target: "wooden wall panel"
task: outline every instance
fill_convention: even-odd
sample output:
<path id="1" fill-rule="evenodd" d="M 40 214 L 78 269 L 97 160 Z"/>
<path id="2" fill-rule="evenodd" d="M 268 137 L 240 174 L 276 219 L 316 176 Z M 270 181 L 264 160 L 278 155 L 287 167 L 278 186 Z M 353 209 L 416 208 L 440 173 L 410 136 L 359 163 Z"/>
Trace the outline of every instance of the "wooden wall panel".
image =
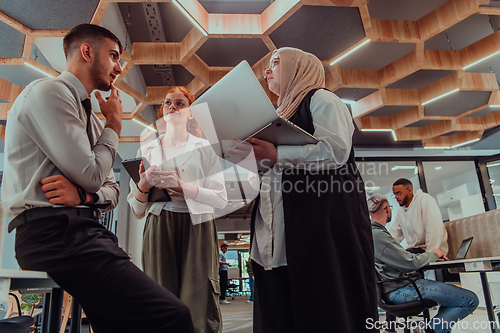
<path id="1" fill-rule="evenodd" d="M 478 9 L 480 4 L 485 2 L 481 0 L 448 0 L 446 3 L 419 19 L 417 23 L 421 39 L 426 40 L 445 30 L 475 13 Z"/>
<path id="2" fill-rule="evenodd" d="M 382 86 L 387 86 L 413 73 L 419 69 L 418 65 L 416 52 L 412 52 L 384 67 L 379 70 L 379 74 L 380 82 Z"/>
<path id="3" fill-rule="evenodd" d="M 137 42 L 133 43 L 132 50 L 132 59 L 133 63 L 137 65 L 148 64 L 181 64 L 180 55 L 181 43 L 141 43 Z"/>
<path id="4" fill-rule="evenodd" d="M 181 62 L 185 61 L 195 53 L 208 38 L 201 33 L 195 26 L 184 38 L 180 44 L 180 54 L 179 58 Z"/>
<path id="5" fill-rule="evenodd" d="M 462 70 L 463 66 L 461 56 L 459 51 L 451 50 L 433 50 L 426 49 L 424 52 L 424 63 L 421 69 L 446 70 Z"/>
<path id="6" fill-rule="evenodd" d="M 300 0 L 276 0 L 268 7 L 262 12 L 261 17 L 261 22 L 262 26 L 261 30 L 264 35 L 268 36 L 280 25 L 285 21 L 299 9 L 302 5 Z"/>
<path id="7" fill-rule="evenodd" d="M 204 91 L 208 88 L 208 85 L 205 85 L 202 81 L 197 78 L 194 78 L 186 87 L 195 97 L 196 98 Z"/>
<path id="8" fill-rule="evenodd" d="M 385 89 L 387 98 L 386 105 L 391 105 L 398 106 L 398 105 L 415 106 L 420 105 L 420 101 L 419 94 L 418 90 L 414 89 Z"/>
<path id="9" fill-rule="evenodd" d="M 0 103 L 0 120 L 6 120 L 7 118 L 7 114 L 8 112 L 11 108 L 13 103 Z"/>
<path id="10" fill-rule="evenodd" d="M 234 38 L 249 38 L 256 37 L 260 38 L 262 31 L 261 15 L 257 14 L 209 14 L 209 29 L 211 38 L 225 38 L 229 37 Z"/>
<path id="11" fill-rule="evenodd" d="M 0 98 L 4 100 L 9 102 L 13 102 L 23 89 L 23 87 L 18 86 L 12 83 L 0 78 Z"/>
<path id="12" fill-rule="evenodd" d="M 371 19 L 372 32 L 371 39 L 372 41 L 385 42 L 415 43 L 420 42 L 420 38 L 418 29 L 415 21 L 394 20 L 376 19 Z"/>
<path id="13" fill-rule="evenodd" d="M 464 67 L 474 63 L 482 59 L 495 53 L 500 51 L 500 30 L 460 50 L 462 61 Z"/>
<path id="14" fill-rule="evenodd" d="M 146 96 L 146 101 L 145 105 L 150 104 L 161 104 L 162 101 L 164 96 L 171 87 L 169 86 L 149 86 L 147 87 Z"/>
<path id="15" fill-rule="evenodd" d="M 210 69 L 208 65 L 196 54 L 193 55 L 193 56 L 186 61 L 181 64 L 193 75 L 198 78 L 205 84 L 209 84 L 210 82 Z"/>
<path id="16" fill-rule="evenodd" d="M 340 69 L 341 73 L 340 77 L 343 86 L 346 87 L 369 88 L 380 88 L 381 86 L 379 78 L 379 72 L 375 70 L 344 69 Z M 329 66 L 329 68 L 333 68 L 334 70 L 338 67 L 333 67 L 337 64 L 332 65 L 334 66 Z M 331 74 L 335 78 L 336 71 Z"/>
<path id="17" fill-rule="evenodd" d="M 496 76 L 494 73 L 473 73 L 465 72 L 464 75 L 461 87 L 459 87 L 463 90 L 472 91 L 498 91 L 499 88 Z"/>
<path id="18" fill-rule="evenodd" d="M 362 99 L 357 101 L 356 103 L 351 106 L 353 118 L 357 118 L 365 115 L 378 109 L 384 105 L 383 94 L 380 90 L 367 96 Z"/>

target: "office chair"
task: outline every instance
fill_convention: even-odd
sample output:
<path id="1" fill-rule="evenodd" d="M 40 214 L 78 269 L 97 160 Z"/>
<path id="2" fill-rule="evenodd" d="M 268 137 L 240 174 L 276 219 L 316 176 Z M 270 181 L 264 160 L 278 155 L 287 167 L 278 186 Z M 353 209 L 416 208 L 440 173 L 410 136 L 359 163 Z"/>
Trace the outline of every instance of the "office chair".
<path id="1" fill-rule="evenodd" d="M 21 306 L 18 297 L 12 293 L 8 293 L 15 298 L 18 309 L 19 316 L 9 318 L 0 320 L 0 332 L 5 333 L 29 333 L 33 332 L 35 328 L 33 327 L 35 320 L 32 316 L 22 315 Z"/>
<path id="2" fill-rule="evenodd" d="M 238 294 L 239 285 L 237 284 L 232 283 L 228 283 L 227 292 L 227 297 L 231 297 L 234 301 L 234 296 Z"/>
<path id="3" fill-rule="evenodd" d="M 413 280 L 407 277 L 403 278 L 399 278 L 380 281 L 380 279 L 377 283 L 377 292 L 378 306 L 382 309 L 391 314 L 397 317 L 401 317 L 405 318 L 405 323 L 408 319 L 408 317 L 416 316 L 423 312 L 423 316 L 426 323 L 430 321 L 429 314 L 428 309 L 438 305 L 438 303 L 427 299 L 423 299 L 421 294 L 418 288 Z M 382 297 L 383 293 L 382 286 L 384 283 L 393 282 L 399 282 L 403 280 L 408 280 L 413 286 L 417 292 L 420 299 L 418 300 L 406 303 L 394 305 L 386 303 Z M 409 327 L 405 325 L 404 329 L 404 333 L 410 333 Z"/>

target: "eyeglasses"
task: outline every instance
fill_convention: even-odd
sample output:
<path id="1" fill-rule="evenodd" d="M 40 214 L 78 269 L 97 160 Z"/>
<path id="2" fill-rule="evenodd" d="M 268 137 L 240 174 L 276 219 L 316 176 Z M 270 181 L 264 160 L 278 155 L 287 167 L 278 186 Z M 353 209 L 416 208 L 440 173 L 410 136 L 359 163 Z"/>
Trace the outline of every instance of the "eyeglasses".
<path id="1" fill-rule="evenodd" d="M 279 63 L 279 58 L 276 58 L 272 59 L 271 63 L 267 66 L 266 67 L 263 71 L 263 75 L 264 77 L 268 76 L 266 74 L 267 71 L 272 71 Z"/>
<path id="2" fill-rule="evenodd" d="M 164 101 L 163 105 L 169 107 L 170 107 L 173 105 L 178 109 L 186 108 L 187 104 L 184 100 L 180 99 L 179 99 L 174 101 L 168 100 Z"/>

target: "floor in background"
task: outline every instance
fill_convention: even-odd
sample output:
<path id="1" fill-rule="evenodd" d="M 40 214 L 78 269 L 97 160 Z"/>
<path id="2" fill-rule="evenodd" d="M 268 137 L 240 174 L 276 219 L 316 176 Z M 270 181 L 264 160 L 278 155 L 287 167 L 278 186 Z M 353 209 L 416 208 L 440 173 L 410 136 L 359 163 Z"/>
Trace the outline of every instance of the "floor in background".
<path id="1" fill-rule="evenodd" d="M 249 299 L 249 295 L 243 296 L 236 296 L 232 300 L 230 296 L 226 299 L 231 303 L 229 304 L 220 304 L 223 320 L 223 333 L 252 333 L 253 327 L 253 303 L 249 303 L 245 302 Z"/>
<path id="2" fill-rule="evenodd" d="M 464 319 L 461 324 L 461 327 L 457 327 L 451 331 L 453 333 L 490 333 L 491 331 L 488 325 L 488 320 L 487 313 L 485 308 L 477 308 L 475 312 Z M 437 313 L 437 309 L 435 309 L 430 311 L 431 318 Z M 379 320 L 381 322 L 385 320 L 385 314 L 381 314 Z M 397 329 L 397 333 L 403 332 L 403 329 Z"/>

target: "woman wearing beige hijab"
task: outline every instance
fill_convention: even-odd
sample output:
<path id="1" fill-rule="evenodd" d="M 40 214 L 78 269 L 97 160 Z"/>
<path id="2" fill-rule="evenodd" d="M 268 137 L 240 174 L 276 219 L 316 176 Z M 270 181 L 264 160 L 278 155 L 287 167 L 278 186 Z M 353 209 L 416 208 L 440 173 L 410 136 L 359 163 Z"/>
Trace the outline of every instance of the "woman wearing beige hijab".
<path id="1" fill-rule="evenodd" d="M 277 112 L 280 116 L 289 120 L 319 139 L 319 143 L 299 146 L 275 146 L 271 143 L 253 138 L 249 139 L 257 160 L 271 160 L 276 164 L 263 175 L 260 196 L 255 207 L 252 222 L 252 262 L 255 278 L 254 332 L 298 332 L 332 332 L 353 333 L 368 332 L 370 327 L 367 323 L 375 321 L 377 317 L 374 260 L 372 236 L 363 183 L 356 166 L 352 148 L 353 122 L 348 109 L 335 94 L 325 89 L 324 69 L 319 59 L 313 55 L 294 48 L 280 48 L 273 53 L 265 74 L 270 91 L 279 96 Z M 245 156 L 245 146 L 233 141 L 236 147 L 230 150 L 231 155 Z"/>

